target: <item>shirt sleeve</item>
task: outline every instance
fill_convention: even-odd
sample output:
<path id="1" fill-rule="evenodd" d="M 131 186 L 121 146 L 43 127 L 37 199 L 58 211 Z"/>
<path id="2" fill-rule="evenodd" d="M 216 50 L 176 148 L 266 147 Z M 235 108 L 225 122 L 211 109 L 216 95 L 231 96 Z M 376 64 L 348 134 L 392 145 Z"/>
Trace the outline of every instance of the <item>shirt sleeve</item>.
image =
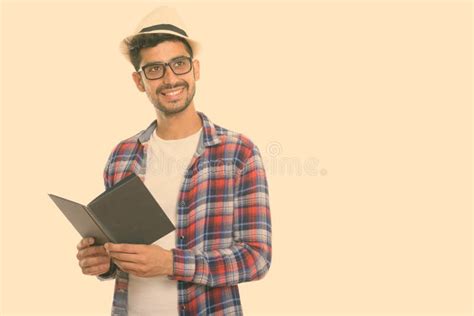
<path id="1" fill-rule="evenodd" d="M 209 251 L 202 251 L 194 249 L 172 249 L 173 255 L 173 275 L 169 278 L 178 280 L 200 284 L 212 287 L 221 286 L 230 286 L 243 282 L 261 279 L 269 270 L 271 262 L 271 223 L 269 202 L 268 185 L 262 159 L 258 148 L 253 145 L 252 154 L 246 161 L 244 166 L 236 176 L 234 184 L 233 245 L 228 248 Z"/>

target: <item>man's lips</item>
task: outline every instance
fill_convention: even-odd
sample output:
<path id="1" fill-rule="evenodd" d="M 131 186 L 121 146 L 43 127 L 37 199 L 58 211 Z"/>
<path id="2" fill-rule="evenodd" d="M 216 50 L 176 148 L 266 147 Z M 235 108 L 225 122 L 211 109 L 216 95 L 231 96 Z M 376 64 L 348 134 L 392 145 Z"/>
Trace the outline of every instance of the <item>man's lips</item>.
<path id="1" fill-rule="evenodd" d="M 183 86 L 173 89 L 165 89 L 160 92 L 162 95 L 169 96 L 175 96 L 179 94 L 183 91 L 185 87 Z"/>
<path id="2" fill-rule="evenodd" d="M 179 85 L 174 87 L 170 87 L 166 86 L 158 90 L 158 94 L 162 96 L 167 101 L 175 101 L 179 99 L 183 96 L 184 92 L 184 91 L 187 87 L 187 85 L 185 84 L 181 84 Z"/>

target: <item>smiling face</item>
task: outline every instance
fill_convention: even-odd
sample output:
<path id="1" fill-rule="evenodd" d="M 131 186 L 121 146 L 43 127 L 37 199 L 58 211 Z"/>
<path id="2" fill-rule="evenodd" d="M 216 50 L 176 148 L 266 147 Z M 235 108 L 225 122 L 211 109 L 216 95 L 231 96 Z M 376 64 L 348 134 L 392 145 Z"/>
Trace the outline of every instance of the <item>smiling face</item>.
<path id="1" fill-rule="evenodd" d="M 183 111 L 193 104 L 193 99 L 195 92 L 195 83 L 199 78 L 199 60 L 193 60 L 191 71 L 185 74 L 177 75 L 167 65 L 163 78 L 152 80 L 147 79 L 142 72 L 133 72 L 133 79 L 139 90 L 146 93 L 151 103 L 154 105 L 155 109 L 166 115 L 172 115 Z M 165 41 L 153 47 L 140 49 L 141 60 L 140 67 L 155 63 L 167 63 L 179 57 L 185 56 L 190 57 L 186 49 L 184 44 L 178 41 Z"/>

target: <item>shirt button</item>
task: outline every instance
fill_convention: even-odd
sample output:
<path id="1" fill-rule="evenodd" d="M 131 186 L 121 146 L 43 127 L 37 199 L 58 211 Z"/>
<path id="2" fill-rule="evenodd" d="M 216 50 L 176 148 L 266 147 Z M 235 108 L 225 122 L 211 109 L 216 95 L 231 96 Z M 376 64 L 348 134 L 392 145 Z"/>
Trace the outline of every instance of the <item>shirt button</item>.
<path id="1" fill-rule="evenodd" d="M 185 238 L 184 234 L 183 236 L 182 234 L 179 238 L 182 240 L 186 239 Z"/>
<path id="2" fill-rule="evenodd" d="M 185 311 L 186 307 L 185 305 L 181 305 L 181 310 L 184 311 Z"/>

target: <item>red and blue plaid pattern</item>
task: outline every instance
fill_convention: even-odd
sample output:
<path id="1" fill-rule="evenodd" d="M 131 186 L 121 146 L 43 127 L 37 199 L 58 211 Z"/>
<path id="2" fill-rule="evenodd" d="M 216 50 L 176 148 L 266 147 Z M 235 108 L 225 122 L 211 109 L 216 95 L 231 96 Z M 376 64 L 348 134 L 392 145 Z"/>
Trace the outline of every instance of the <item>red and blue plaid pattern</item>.
<path id="1" fill-rule="evenodd" d="M 214 124 L 202 113 L 198 112 L 203 124 L 203 131 L 198 148 L 185 174 L 177 205 L 176 232 L 176 247 L 172 249 L 174 261 L 174 274 L 171 278 L 177 280 L 178 292 L 178 302 L 177 311 L 181 315 L 239 315 L 243 313 L 239 296 L 238 283 L 260 279 L 267 273 L 271 262 L 271 226 L 268 187 L 262 159 L 258 148 L 244 135 L 231 131 Z M 134 172 L 143 180 L 146 173 L 146 156 L 148 141 L 156 126 L 156 120 L 147 129 L 119 143 L 111 153 L 104 171 L 105 188 L 109 188 L 116 182 Z M 111 276 L 116 278 L 112 311 L 112 315 L 127 315 L 128 274 L 119 270 Z"/>

